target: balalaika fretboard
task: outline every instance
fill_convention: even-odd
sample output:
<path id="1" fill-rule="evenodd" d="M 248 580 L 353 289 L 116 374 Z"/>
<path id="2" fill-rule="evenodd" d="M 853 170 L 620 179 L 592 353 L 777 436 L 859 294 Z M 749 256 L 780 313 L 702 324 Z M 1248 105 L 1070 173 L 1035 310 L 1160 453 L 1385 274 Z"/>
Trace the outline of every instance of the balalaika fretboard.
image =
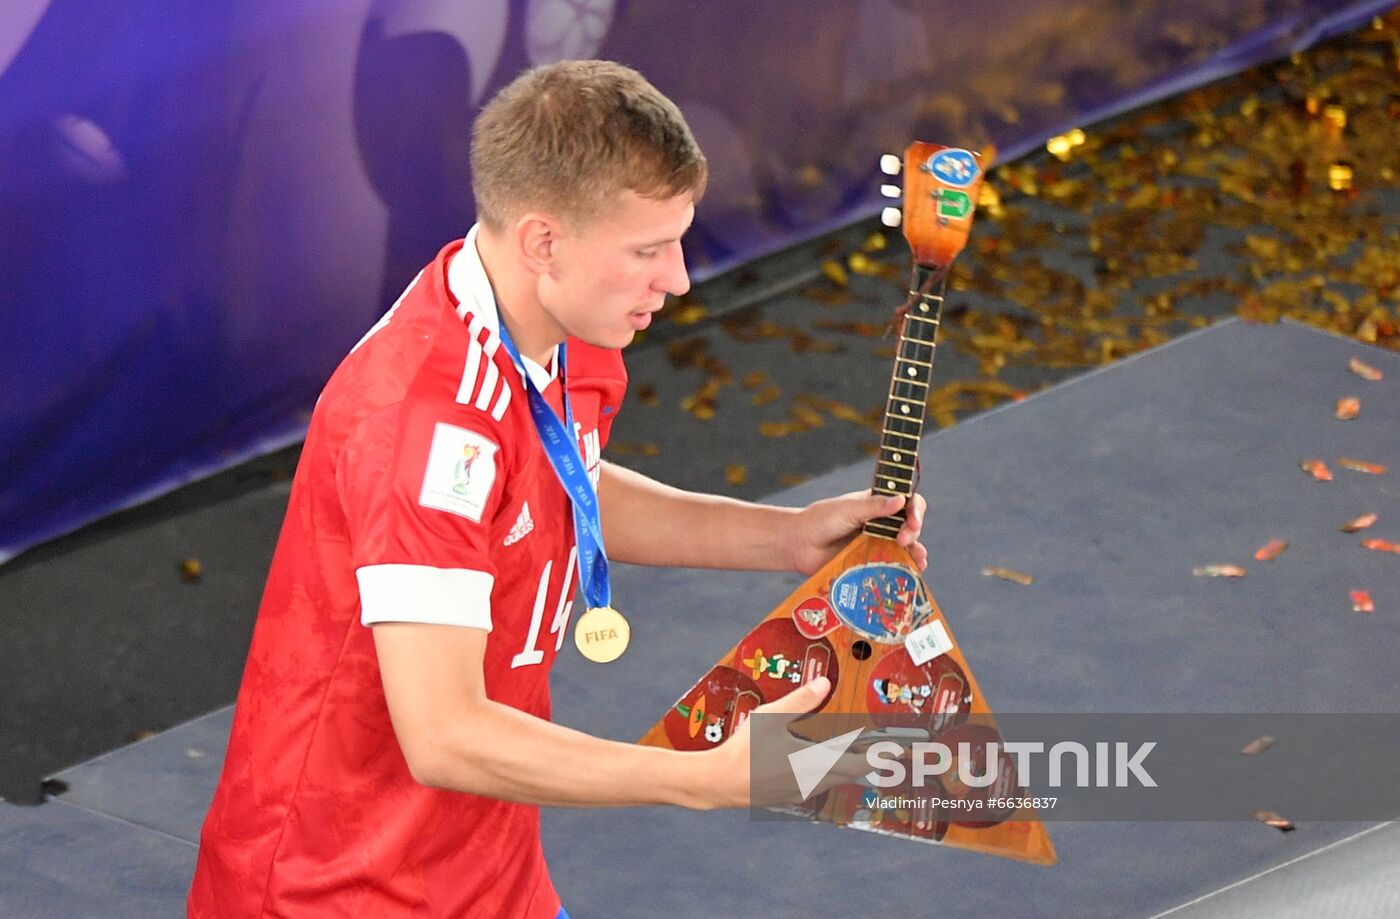
<path id="1" fill-rule="evenodd" d="M 877 494 L 913 496 L 916 484 L 917 459 L 931 382 L 931 371 L 942 304 L 942 282 L 947 273 L 915 265 L 909 297 L 905 307 L 882 425 L 882 433 L 872 489 Z M 895 538 L 903 523 L 904 511 L 896 515 L 876 518 L 864 525 L 864 532 L 876 537 Z"/>

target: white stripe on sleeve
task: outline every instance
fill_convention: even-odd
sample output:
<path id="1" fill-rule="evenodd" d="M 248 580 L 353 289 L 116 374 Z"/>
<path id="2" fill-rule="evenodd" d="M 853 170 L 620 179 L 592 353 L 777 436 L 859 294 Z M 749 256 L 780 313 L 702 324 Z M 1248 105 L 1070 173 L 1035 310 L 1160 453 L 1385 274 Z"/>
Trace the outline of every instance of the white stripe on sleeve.
<path id="1" fill-rule="evenodd" d="M 356 572 L 361 601 L 361 623 L 366 626 L 379 622 L 413 622 L 471 627 L 490 631 L 492 627 L 490 599 L 495 577 L 489 573 L 467 569 L 448 569 L 406 564 L 383 564 L 360 567 Z"/>

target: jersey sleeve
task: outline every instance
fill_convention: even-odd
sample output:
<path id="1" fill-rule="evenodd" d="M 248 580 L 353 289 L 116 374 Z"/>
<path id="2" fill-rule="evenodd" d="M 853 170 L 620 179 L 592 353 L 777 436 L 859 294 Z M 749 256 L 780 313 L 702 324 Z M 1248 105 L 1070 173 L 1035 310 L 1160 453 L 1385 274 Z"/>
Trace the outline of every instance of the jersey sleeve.
<path id="1" fill-rule="evenodd" d="M 362 623 L 407 621 L 491 629 L 490 599 L 497 572 L 490 550 L 492 522 L 502 502 L 508 463 L 503 447 L 504 430 L 484 413 L 406 402 L 382 409 L 364 420 L 347 440 L 336 464 L 336 482 L 351 542 L 351 552 L 360 593 Z"/>

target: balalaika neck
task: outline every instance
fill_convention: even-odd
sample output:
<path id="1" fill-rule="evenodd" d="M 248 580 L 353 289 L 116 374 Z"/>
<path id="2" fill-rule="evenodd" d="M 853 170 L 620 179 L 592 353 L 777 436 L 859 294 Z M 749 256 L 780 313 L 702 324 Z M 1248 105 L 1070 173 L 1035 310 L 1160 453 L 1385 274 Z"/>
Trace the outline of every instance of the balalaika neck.
<path id="1" fill-rule="evenodd" d="M 873 485 L 875 494 L 914 496 L 918 452 L 931 380 L 931 371 L 943 299 L 942 292 L 946 272 L 915 264 L 904 313 L 882 426 L 882 434 Z M 864 532 L 876 537 L 895 538 L 904 522 L 904 513 L 903 509 L 899 514 L 872 519 L 864 527 Z"/>

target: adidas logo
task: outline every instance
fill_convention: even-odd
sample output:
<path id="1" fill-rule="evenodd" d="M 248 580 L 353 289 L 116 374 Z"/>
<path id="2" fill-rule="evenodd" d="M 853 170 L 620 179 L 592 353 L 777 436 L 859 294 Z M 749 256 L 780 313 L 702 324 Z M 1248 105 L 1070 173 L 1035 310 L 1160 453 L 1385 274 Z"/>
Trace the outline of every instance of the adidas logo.
<path id="1" fill-rule="evenodd" d="M 504 546 L 509 547 L 522 539 L 534 529 L 534 523 L 529 511 L 528 502 L 525 502 L 518 516 L 504 542 Z"/>

